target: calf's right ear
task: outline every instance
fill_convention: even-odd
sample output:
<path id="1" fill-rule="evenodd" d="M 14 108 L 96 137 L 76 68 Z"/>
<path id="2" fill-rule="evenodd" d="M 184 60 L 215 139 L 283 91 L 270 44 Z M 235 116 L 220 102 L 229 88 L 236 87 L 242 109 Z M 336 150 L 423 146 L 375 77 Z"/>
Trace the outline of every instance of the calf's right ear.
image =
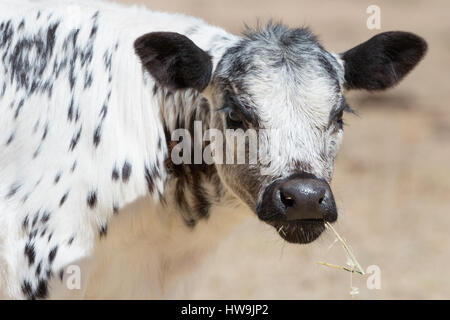
<path id="1" fill-rule="evenodd" d="M 407 32 L 400 32 L 386 32 L 378 34 L 367 41 L 341 54 L 344 63 L 345 73 L 345 84 L 347 89 L 383 90 L 391 87 L 395 85 L 418 64 L 427 51 L 427 43 L 420 37 L 414 34 Z"/>
<path id="2" fill-rule="evenodd" d="M 197 46 L 190 39 L 183 35 L 171 32 L 152 32 L 139 37 L 134 44 L 135 51 L 145 68 L 155 79 L 160 85 L 172 90 L 187 89 L 192 88 L 201 92 L 205 89 L 211 80 L 212 68 L 211 58 L 207 53 Z"/>

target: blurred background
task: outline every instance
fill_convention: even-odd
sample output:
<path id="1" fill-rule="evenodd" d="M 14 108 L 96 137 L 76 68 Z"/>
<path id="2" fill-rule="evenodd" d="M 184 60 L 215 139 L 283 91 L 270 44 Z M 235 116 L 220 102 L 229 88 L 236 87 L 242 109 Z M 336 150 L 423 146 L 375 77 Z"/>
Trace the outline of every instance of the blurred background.
<path id="1" fill-rule="evenodd" d="M 342 52 L 366 40 L 377 33 L 390 30 L 411 31 L 425 38 L 430 46 L 427 56 L 410 75 L 394 89 L 381 93 L 347 92 L 348 102 L 360 116 L 347 115 L 344 142 L 336 163 L 333 188 L 340 211 L 340 217 L 336 227 L 349 243 L 362 266 L 377 265 L 381 271 L 381 289 L 369 290 L 366 285 L 366 276 L 352 275 L 346 272 L 317 265 L 316 260 L 346 265 L 345 254 L 339 243 L 333 244 L 334 236 L 326 233 L 310 245 L 292 245 L 284 243 L 273 230 L 253 217 L 241 217 L 242 223 L 208 258 L 204 264 L 184 282 L 180 283 L 175 298 L 232 299 L 351 299 L 350 286 L 358 287 L 359 293 L 353 299 L 435 299 L 450 298 L 450 78 L 450 2 L 445 0 L 350 1 L 250 0 L 123 0 L 118 2 L 145 4 L 149 9 L 183 13 L 202 18 L 210 23 L 239 35 L 245 23 L 253 27 L 258 21 L 279 20 L 292 27 L 307 25 L 319 36 L 324 47 L 330 51 Z M 365 11 L 372 4 L 381 8 L 381 30 L 369 30 L 365 24 L 369 16 Z"/>

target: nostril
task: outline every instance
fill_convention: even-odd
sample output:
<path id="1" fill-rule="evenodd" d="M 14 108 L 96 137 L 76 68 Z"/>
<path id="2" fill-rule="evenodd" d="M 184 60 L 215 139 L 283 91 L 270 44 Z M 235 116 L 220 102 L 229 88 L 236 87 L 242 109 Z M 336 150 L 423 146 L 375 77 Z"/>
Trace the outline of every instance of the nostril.
<path id="1" fill-rule="evenodd" d="M 286 195 L 282 192 L 280 192 L 280 197 L 281 201 L 287 209 L 288 208 L 293 207 L 295 203 L 295 202 L 292 196 Z"/>
<path id="2" fill-rule="evenodd" d="M 319 205 L 323 203 L 325 197 L 323 196 L 324 197 L 320 197 L 318 202 L 319 204 Z"/>

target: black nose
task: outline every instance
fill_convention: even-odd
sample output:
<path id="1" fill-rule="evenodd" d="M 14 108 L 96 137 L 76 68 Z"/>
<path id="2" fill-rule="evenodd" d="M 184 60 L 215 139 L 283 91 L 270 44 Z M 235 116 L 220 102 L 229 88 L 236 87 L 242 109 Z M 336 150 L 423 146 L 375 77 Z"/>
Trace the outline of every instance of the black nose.
<path id="1" fill-rule="evenodd" d="M 286 220 L 323 220 L 331 222 L 337 220 L 337 211 L 333 195 L 329 184 L 324 180 L 313 177 L 297 178 L 289 179 L 280 184 L 274 191 L 275 193 L 274 198 L 280 201 L 283 208 Z"/>

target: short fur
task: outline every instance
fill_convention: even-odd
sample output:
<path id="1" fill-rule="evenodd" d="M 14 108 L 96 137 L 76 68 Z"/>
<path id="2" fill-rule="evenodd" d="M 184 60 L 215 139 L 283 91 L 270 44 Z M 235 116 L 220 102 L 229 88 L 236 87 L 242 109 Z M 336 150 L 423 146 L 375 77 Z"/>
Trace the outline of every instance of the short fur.
<path id="1" fill-rule="evenodd" d="M 291 29 L 281 24 L 271 24 L 238 37 L 192 17 L 150 11 L 142 7 L 128 7 L 101 1 L 32 1 L 0 0 L 0 210 L 0 297 L 35 299 L 76 297 L 99 298 L 158 298 L 171 296 L 171 291 L 213 244 L 210 235 L 224 236 L 228 230 L 230 216 L 236 216 L 235 208 L 256 213 L 265 189 L 278 180 L 303 172 L 331 182 L 334 160 L 343 137 L 342 112 L 348 109 L 343 94 L 343 87 L 381 89 L 392 85 L 408 72 L 424 53 L 424 44 L 409 34 L 392 34 L 375 39 L 340 56 L 326 52 L 308 28 Z M 262 134 L 262 147 L 268 147 L 271 138 L 278 147 L 264 176 L 259 165 L 189 164 L 174 165 L 169 159 L 174 146 L 170 134 L 179 127 L 193 133 L 195 120 L 202 120 L 203 129 L 214 128 L 224 131 L 231 126 L 256 129 L 276 129 L 272 137 Z M 305 231 L 296 222 L 285 229 L 297 243 L 313 241 L 321 232 Z M 77 269 L 81 271 L 81 287 L 73 291 L 68 284 Z M 362 66 L 360 54 L 371 57 L 372 52 L 383 56 L 374 58 L 375 67 Z M 359 75 L 358 70 L 381 75 L 370 81 L 370 74 Z M 394 72 L 385 71 L 386 58 Z M 194 141 L 204 149 L 204 141 Z"/>

